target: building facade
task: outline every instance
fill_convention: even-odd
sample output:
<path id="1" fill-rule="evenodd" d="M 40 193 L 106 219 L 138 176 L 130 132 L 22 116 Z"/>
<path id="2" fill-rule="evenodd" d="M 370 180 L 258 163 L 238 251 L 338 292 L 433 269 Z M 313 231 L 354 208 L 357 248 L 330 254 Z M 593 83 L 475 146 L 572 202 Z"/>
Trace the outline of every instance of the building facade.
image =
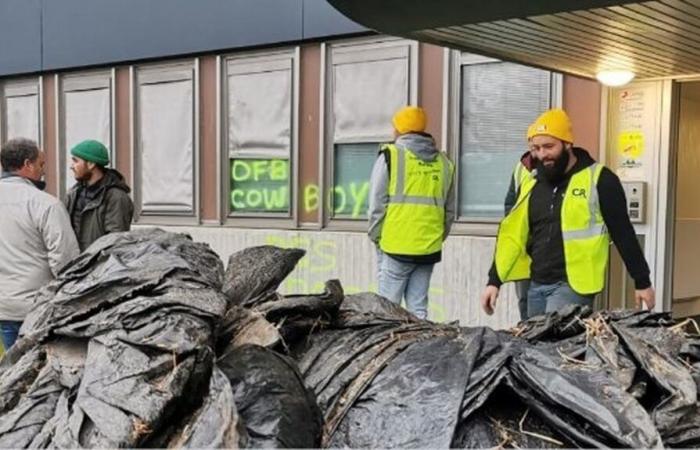
<path id="1" fill-rule="evenodd" d="M 11 36 L 20 43 L 0 55 L 0 140 L 21 136 L 36 139 L 47 153 L 47 180 L 50 192 L 62 197 L 71 184 L 68 149 L 81 140 L 94 137 L 110 145 L 114 165 L 130 182 L 136 207 L 135 227 L 160 226 L 208 243 L 226 260 L 230 253 L 248 246 L 264 244 L 304 248 L 308 253 L 282 287 L 284 293 L 320 291 L 326 279 L 339 278 L 349 293 L 376 289 L 375 250 L 365 234 L 369 175 L 379 144 L 392 140 L 391 115 L 407 103 L 423 106 L 429 114 L 428 130 L 456 164 L 458 218 L 432 281 L 430 318 L 441 321 L 458 320 L 467 325 L 511 326 L 518 321 L 518 308 L 512 287 L 506 287 L 496 314 L 489 318 L 481 312 L 478 298 L 487 278 L 504 199 L 513 167 L 526 150 L 525 129 L 540 112 L 559 105 L 572 115 L 576 144 L 627 175 L 650 177 L 646 195 L 661 203 L 658 187 L 666 181 L 654 168 L 663 157 L 663 117 L 670 114 L 664 102 L 670 88 L 668 80 L 643 83 L 619 90 L 604 89 L 595 81 L 370 31 L 346 19 L 323 0 L 274 1 L 205 0 L 197 2 L 165 0 L 151 1 L 65 0 L 59 3 L 30 0 L 0 5 L 0 42 Z M 627 166 L 607 149 L 623 130 L 617 129 L 630 98 L 653 99 L 655 106 L 643 124 L 654 129 L 642 166 Z M 657 284 L 665 279 L 658 260 L 659 203 L 649 203 L 646 221 L 637 226 Z M 600 305 L 620 306 L 631 298 L 618 258 L 613 258 L 608 292 L 600 298 Z"/>

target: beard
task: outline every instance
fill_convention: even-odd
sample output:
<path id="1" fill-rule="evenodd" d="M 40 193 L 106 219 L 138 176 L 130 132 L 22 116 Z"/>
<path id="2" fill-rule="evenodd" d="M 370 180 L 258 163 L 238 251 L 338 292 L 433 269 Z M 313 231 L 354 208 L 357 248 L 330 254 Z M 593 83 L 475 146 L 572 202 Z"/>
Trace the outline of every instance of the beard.
<path id="1" fill-rule="evenodd" d="M 90 179 L 92 175 L 92 171 L 88 169 L 86 169 L 80 172 L 74 171 L 73 170 L 73 174 L 76 181 L 80 182 L 84 182 Z"/>
<path id="2" fill-rule="evenodd" d="M 566 170 L 570 160 L 570 155 L 568 150 L 564 149 L 559 157 L 554 160 L 554 164 L 547 166 L 542 161 L 538 159 L 536 163 L 536 166 L 538 173 L 543 175 L 545 179 L 551 183 L 557 183 L 563 180 L 565 176 Z"/>

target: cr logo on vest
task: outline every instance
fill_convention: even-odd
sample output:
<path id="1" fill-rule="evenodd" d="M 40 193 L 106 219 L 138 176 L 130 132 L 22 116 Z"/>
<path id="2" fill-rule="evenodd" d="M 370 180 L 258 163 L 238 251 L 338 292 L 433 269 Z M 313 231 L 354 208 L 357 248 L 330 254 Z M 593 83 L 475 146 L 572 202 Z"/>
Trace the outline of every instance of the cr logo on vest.
<path id="1" fill-rule="evenodd" d="M 572 191 L 572 195 L 577 197 L 581 197 L 586 198 L 586 189 L 580 188 L 574 188 Z"/>

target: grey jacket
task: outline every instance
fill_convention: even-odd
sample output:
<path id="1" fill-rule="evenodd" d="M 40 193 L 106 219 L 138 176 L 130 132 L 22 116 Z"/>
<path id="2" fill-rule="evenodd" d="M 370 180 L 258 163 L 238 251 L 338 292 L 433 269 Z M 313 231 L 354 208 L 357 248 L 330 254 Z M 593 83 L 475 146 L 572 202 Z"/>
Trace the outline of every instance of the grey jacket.
<path id="1" fill-rule="evenodd" d="M 370 180 L 369 207 L 369 223 L 368 234 L 373 243 L 378 244 L 389 198 L 388 191 L 389 173 L 384 154 L 382 151 L 374 164 Z M 409 133 L 398 137 L 395 142 L 396 146 L 410 151 L 424 161 L 434 161 L 440 151 L 436 148 L 433 137 L 425 134 Z M 443 240 L 447 238 L 455 218 L 454 179 L 450 187 L 446 201 L 445 212 L 444 236 Z"/>
<path id="2" fill-rule="evenodd" d="M 29 180 L 16 176 L 0 178 L 0 261 L 0 320 L 23 321 L 28 312 L 32 309 L 34 297 L 39 288 L 53 279 L 64 265 L 79 254 L 78 245 L 66 210 L 58 199 L 40 190 Z"/>

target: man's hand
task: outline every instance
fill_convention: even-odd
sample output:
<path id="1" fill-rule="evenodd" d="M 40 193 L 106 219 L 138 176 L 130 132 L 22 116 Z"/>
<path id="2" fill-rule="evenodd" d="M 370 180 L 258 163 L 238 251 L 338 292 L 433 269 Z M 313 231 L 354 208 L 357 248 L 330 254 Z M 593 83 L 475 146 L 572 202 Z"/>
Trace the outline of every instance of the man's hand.
<path id="1" fill-rule="evenodd" d="M 496 306 L 499 292 L 499 288 L 495 286 L 488 285 L 484 290 L 481 296 L 481 304 L 482 308 L 486 314 L 491 315 L 493 314 Z"/>
<path id="2" fill-rule="evenodd" d="M 642 290 L 635 290 L 635 300 L 637 308 L 642 308 L 642 303 L 646 306 L 648 310 L 653 310 L 655 305 L 655 293 L 654 288 L 650 287 Z"/>

